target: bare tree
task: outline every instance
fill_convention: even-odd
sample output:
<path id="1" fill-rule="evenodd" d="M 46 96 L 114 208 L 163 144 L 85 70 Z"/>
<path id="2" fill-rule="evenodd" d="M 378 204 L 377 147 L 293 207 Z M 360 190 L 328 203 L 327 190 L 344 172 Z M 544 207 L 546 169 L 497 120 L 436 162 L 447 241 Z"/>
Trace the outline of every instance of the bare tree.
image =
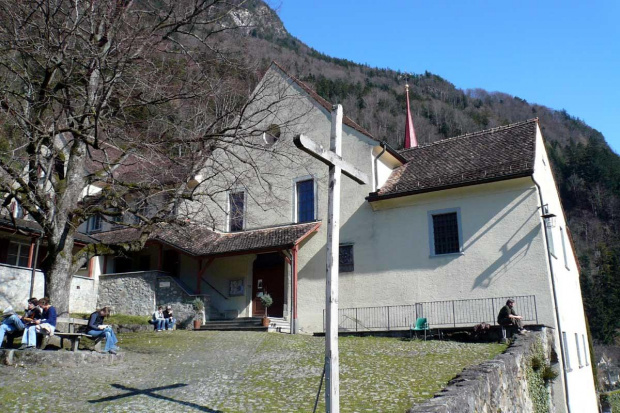
<path id="1" fill-rule="evenodd" d="M 277 150 L 260 146 L 257 139 L 277 113 L 278 103 L 285 99 L 286 92 L 265 81 L 251 94 L 258 81 L 258 71 L 246 62 L 228 57 L 218 49 L 219 39 L 225 32 L 239 27 L 229 15 L 246 7 L 244 0 L 40 0 L 24 1 L 0 0 L 0 145 L 0 186 L 5 206 L 16 200 L 28 215 L 41 225 L 47 242 L 47 255 L 42 264 L 46 291 L 61 313 L 68 311 L 71 276 L 92 256 L 141 249 L 156 225 L 177 220 L 179 206 L 199 193 L 205 198 L 227 188 L 208 185 L 227 168 L 226 159 L 242 161 L 259 182 L 266 179 L 250 156 L 240 155 L 254 148 L 264 152 Z M 138 230 L 142 234 L 138 241 L 105 245 L 95 241 L 80 249 L 75 247 L 74 240 L 79 227 L 92 216 Z M 204 165 L 217 152 L 221 153 L 217 161 Z M 120 219 L 127 215 L 134 217 L 129 222 Z"/>

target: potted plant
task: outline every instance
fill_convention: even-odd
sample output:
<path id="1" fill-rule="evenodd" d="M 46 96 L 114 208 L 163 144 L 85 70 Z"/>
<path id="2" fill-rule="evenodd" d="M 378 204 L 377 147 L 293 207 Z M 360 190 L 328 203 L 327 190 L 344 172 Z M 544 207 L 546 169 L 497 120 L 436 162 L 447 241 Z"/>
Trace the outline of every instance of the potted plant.
<path id="1" fill-rule="evenodd" d="M 262 324 L 264 327 L 268 327 L 270 323 L 270 319 L 268 317 L 268 308 L 273 304 L 273 300 L 270 294 L 266 293 L 267 294 L 263 294 L 260 298 L 262 306 L 265 308 L 265 314 L 262 320 Z"/>
<path id="2" fill-rule="evenodd" d="M 194 309 L 195 313 L 193 324 L 195 330 L 200 329 L 201 326 L 203 322 L 203 318 L 204 310 L 205 308 L 204 303 L 200 298 L 196 297 L 192 302 L 192 305 Z"/>

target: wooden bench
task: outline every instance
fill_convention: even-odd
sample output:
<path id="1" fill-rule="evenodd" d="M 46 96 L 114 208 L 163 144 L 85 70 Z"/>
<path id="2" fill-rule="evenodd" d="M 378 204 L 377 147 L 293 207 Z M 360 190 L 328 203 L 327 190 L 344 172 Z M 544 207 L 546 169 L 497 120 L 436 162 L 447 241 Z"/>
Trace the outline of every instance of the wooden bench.
<path id="1" fill-rule="evenodd" d="M 97 337 L 78 331 L 81 330 L 85 330 L 85 328 L 88 324 L 88 320 L 73 318 L 57 318 L 57 324 L 60 323 L 68 324 L 68 332 L 63 332 L 55 331 L 54 334 L 60 338 L 60 347 L 63 348 L 64 340 L 67 339 L 70 343 L 70 347 L 72 351 L 77 351 L 79 346 L 80 340 L 84 337 L 93 340 L 95 344 L 95 351 L 101 352 L 101 342 L 105 339 L 105 335 L 95 336 Z"/>

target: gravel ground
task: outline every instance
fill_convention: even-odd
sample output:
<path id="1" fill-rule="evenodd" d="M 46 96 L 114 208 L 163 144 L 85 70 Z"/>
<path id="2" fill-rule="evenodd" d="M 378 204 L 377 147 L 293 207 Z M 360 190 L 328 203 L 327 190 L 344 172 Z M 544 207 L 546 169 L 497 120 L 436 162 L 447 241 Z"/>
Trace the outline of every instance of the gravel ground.
<path id="1" fill-rule="evenodd" d="M 75 367 L 30 366 L 24 367 L 0 366 L 0 412 L 258 412 L 311 412 L 322 371 L 324 338 L 267 333 L 174 331 L 157 333 L 149 332 L 120 335 L 125 361 L 113 366 L 82 365 Z M 341 412 L 401 412 L 415 403 L 430 397 L 466 366 L 491 358 L 503 350 L 504 346 L 492 344 L 472 344 L 432 341 L 407 341 L 395 338 L 348 338 L 340 338 L 341 376 Z M 322 392 L 318 411 L 324 411 Z"/>

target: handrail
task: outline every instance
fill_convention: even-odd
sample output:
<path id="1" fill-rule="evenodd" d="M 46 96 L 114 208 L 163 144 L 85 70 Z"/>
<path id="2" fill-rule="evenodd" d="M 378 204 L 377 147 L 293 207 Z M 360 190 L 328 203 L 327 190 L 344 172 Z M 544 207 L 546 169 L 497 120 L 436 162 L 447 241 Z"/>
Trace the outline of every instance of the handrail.
<path id="1" fill-rule="evenodd" d="M 222 297 L 227 300 L 230 298 L 228 297 L 227 297 L 211 284 L 202 276 L 201 277 L 200 276 L 201 280 L 202 281 L 204 282 L 210 287 Z"/>

